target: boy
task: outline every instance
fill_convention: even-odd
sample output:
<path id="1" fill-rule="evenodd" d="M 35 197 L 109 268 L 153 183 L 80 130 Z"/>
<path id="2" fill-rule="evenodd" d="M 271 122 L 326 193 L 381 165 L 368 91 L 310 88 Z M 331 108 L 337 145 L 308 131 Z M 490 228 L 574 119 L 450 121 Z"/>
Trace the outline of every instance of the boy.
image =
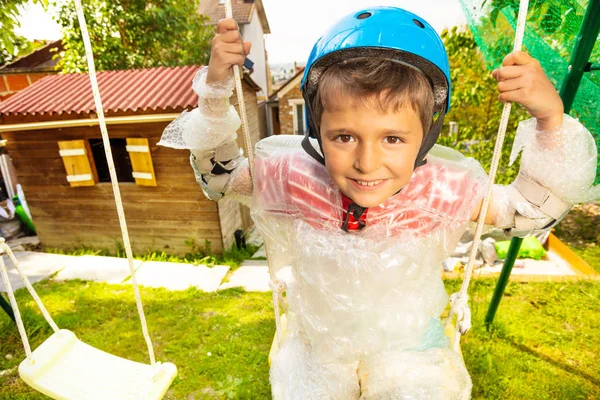
<path id="1" fill-rule="evenodd" d="M 234 20 L 221 20 L 213 44 L 210 63 L 194 80 L 194 87 L 200 98 L 198 109 L 183 114 L 166 129 L 160 144 L 192 150 L 192 165 L 206 196 L 216 201 L 226 194 L 251 205 L 253 219 L 267 243 L 271 268 L 292 267 L 293 280 L 287 281 L 288 331 L 270 370 L 274 399 L 461 399 L 470 397 L 471 381 L 460 356 L 450 349 L 439 318 L 448 301 L 439 270 L 440 263 L 454 248 L 469 222 L 479 215 L 487 178 L 479 163 L 447 148 L 434 148 L 450 98 L 449 64 L 441 39 L 427 23 L 415 15 L 397 8 L 378 7 L 347 15 L 317 42 L 306 66 L 302 90 L 308 112 L 308 127 L 315 139 L 288 136 L 263 140 L 256 146 L 255 175 L 250 179 L 248 167 L 234 142 L 239 119 L 227 100 L 232 93 L 231 65 L 242 63 L 251 44 L 242 42 Z M 499 82 L 500 101 L 515 101 L 526 107 L 534 119 L 521 123 L 515 143 L 515 156 L 523 149 L 522 171 L 514 185 L 496 187 L 487 222 L 513 233 L 526 234 L 554 226 L 574 202 L 588 200 L 598 193 L 591 190 L 596 164 L 595 144 L 588 131 L 563 112 L 561 100 L 536 61 L 523 52 L 508 54 L 501 68 L 492 73 Z"/>

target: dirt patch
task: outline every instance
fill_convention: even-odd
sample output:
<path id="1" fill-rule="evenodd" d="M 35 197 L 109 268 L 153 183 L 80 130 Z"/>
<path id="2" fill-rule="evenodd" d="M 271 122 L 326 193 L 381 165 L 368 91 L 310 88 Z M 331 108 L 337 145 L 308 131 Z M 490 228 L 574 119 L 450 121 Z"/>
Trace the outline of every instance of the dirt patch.
<path id="1" fill-rule="evenodd" d="M 600 204 L 599 202 L 582 205 L 576 205 L 573 209 L 555 229 L 556 235 L 562 240 L 569 245 L 578 247 L 584 245 L 588 245 L 594 243 L 600 246 Z"/>

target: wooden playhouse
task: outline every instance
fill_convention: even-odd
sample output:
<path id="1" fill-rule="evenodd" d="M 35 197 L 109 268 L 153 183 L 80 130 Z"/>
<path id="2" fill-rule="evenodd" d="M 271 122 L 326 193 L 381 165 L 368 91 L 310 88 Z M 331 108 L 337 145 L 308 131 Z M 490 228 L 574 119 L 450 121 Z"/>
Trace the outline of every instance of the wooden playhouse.
<path id="1" fill-rule="evenodd" d="M 132 244 L 135 252 L 158 251 L 180 254 L 189 253 L 192 244 L 203 246 L 206 240 L 210 241 L 212 250 L 218 252 L 234 244 L 234 231 L 247 228 L 250 224 L 247 209 L 228 199 L 215 203 L 206 199 L 196 181 L 189 163 L 189 152 L 157 146 L 163 129 L 180 113 L 197 105 L 197 97 L 190 87 L 198 66 L 99 72 L 98 80 L 107 120 L 109 134 Z M 18 179 L 22 186 L 41 242 L 44 247 L 68 249 L 84 246 L 114 250 L 122 241 L 115 204 L 88 76 L 84 74 L 50 75 L 0 104 L 0 132 L 16 169 Z M 244 76 L 244 86 L 251 133 L 254 143 L 260 139 L 256 95 L 259 88 L 249 77 Z M 234 95 L 231 101 L 237 103 Z"/>

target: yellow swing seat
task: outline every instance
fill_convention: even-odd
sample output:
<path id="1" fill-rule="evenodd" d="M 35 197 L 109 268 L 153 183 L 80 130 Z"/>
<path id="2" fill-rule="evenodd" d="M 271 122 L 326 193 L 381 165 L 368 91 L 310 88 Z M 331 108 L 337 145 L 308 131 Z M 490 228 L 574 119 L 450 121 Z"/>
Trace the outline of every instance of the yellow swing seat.
<path id="1" fill-rule="evenodd" d="M 61 329 L 51 336 L 32 352 L 32 361 L 24 359 L 19 366 L 19 374 L 26 383 L 35 389 L 55 399 L 66 400 L 122 400 L 161 399 L 169 387 L 177 372 L 176 366 L 171 363 L 158 363 L 151 365 L 132 361 L 115 356 L 97 349 L 80 341 L 72 331 Z"/>
<path id="2" fill-rule="evenodd" d="M 270 367 L 273 359 L 276 356 L 279 350 L 279 345 L 277 337 L 277 333 L 275 333 L 270 350 L 268 358 L 268 363 Z M 455 324 L 451 322 L 444 325 L 446 337 L 447 335 L 450 340 L 451 344 L 454 340 L 454 338 L 456 333 Z M 287 318 L 285 314 L 282 314 L 280 318 L 281 340 L 283 342 L 288 333 L 287 326 Z M 462 351 L 460 346 L 457 352 L 462 356 Z"/>

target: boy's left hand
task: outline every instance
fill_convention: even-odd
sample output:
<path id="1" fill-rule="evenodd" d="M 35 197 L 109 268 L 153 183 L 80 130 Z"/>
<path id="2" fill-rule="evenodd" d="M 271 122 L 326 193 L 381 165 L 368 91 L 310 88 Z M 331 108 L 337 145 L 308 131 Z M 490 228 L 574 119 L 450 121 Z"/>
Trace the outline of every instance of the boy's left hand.
<path id="1" fill-rule="evenodd" d="M 498 82 L 499 95 L 498 99 L 503 102 L 516 102 L 524 106 L 532 116 L 537 119 L 537 129 L 543 131 L 551 131 L 561 126 L 563 118 L 564 109 L 562 101 L 554 87 L 545 74 L 539 62 L 525 52 L 517 51 L 507 55 L 504 59 L 501 67 L 493 71 L 492 75 Z"/>

